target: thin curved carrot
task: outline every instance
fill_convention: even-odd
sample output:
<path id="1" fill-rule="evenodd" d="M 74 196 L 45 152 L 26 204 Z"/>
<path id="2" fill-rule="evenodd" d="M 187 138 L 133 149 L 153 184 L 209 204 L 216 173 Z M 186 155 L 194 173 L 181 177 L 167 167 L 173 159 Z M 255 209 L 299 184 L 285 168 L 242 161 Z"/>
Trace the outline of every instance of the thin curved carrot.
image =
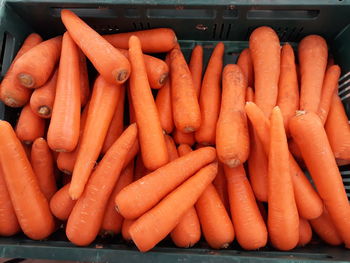
<path id="1" fill-rule="evenodd" d="M 90 91 L 89 78 L 88 74 L 86 58 L 83 52 L 79 49 L 79 69 L 80 89 L 80 97 L 81 107 L 83 107 L 86 105 L 90 98 Z"/>
<path id="2" fill-rule="evenodd" d="M 298 246 L 306 246 L 311 241 L 312 237 L 312 230 L 309 221 L 301 217 L 299 217 L 299 237 Z"/>
<path id="3" fill-rule="evenodd" d="M 69 191 L 70 183 L 67 183 L 53 195 L 50 201 L 50 208 L 53 215 L 60 220 L 65 221 L 68 219 L 71 212 L 77 201 L 76 200 L 72 200 L 69 195 Z"/>
<path id="4" fill-rule="evenodd" d="M 193 85 L 196 91 L 197 97 L 198 99 L 200 95 L 201 86 L 202 82 L 203 61 L 203 47 L 200 45 L 196 45 L 193 49 L 191 54 L 191 58 L 189 62 L 189 69 L 191 73 L 193 81 Z"/>
<path id="5" fill-rule="evenodd" d="M 243 50 L 239 56 L 237 61 L 237 65 L 240 67 L 246 78 L 249 87 L 253 87 L 254 83 L 254 71 L 253 64 L 251 56 L 251 52 L 250 52 L 249 48 L 247 48 Z"/>

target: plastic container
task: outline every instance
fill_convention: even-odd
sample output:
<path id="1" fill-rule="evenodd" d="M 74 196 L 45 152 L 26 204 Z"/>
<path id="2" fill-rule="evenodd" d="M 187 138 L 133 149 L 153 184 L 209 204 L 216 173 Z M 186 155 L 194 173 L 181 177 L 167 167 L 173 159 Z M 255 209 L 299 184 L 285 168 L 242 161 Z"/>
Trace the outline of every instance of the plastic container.
<path id="1" fill-rule="evenodd" d="M 216 1 L 196 0 L 121 0 L 117 1 L 109 0 L 100 1 L 76 0 L 57 1 L 53 0 L 26 1 L 22 0 L 1 1 L 0 10 L 0 70 L 2 77 L 27 34 L 34 31 L 46 38 L 65 32 L 60 19 L 60 9 L 65 8 L 71 9 L 99 32 L 104 34 L 162 27 L 169 27 L 175 30 L 185 55 L 188 56 L 195 44 L 200 43 L 204 48 L 205 60 L 207 60 L 214 45 L 219 41 L 224 41 L 226 48 L 225 63 L 234 63 L 240 51 L 248 45 L 247 41 L 252 30 L 258 26 L 267 25 L 274 28 L 283 42 L 297 43 L 301 38 L 309 34 L 319 34 L 326 38 L 337 63 L 342 67 L 342 78 L 340 82 L 340 94 L 350 117 L 350 0 L 320 0 L 308 1 L 296 0 L 292 1 L 274 0 L 220 0 Z M 304 248 L 298 248 L 289 252 L 282 252 L 267 248 L 256 251 L 243 251 L 235 242 L 228 250 L 210 250 L 203 241 L 190 249 L 175 248 L 170 241 L 164 241 L 151 251 L 143 254 L 137 251 L 133 245 L 125 244 L 119 236 L 111 240 L 97 240 L 89 247 L 79 248 L 68 242 L 62 231 L 58 231 L 47 241 L 32 241 L 21 235 L 9 238 L 0 238 L 0 257 L 13 258 L 32 258 L 100 262 L 114 261 L 123 262 L 241 262 L 345 262 L 350 260 L 350 251 L 342 247 L 331 247 L 315 241 Z M 12 121 L 16 119 L 18 111 L 0 105 L 0 118 Z M 350 198 L 350 165 L 341 168 L 345 187 Z"/>

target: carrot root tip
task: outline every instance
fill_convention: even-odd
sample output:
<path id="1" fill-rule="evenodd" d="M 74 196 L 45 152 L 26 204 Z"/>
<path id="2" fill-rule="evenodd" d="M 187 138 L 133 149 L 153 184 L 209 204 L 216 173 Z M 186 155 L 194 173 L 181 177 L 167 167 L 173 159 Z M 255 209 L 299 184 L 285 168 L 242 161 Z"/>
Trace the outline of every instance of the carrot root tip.
<path id="1" fill-rule="evenodd" d="M 38 114 L 41 116 L 47 117 L 48 116 L 51 114 L 51 109 L 47 106 L 40 106 L 38 110 Z"/>
<path id="2" fill-rule="evenodd" d="M 122 70 L 118 72 L 117 76 L 117 80 L 118 82 L 122 82 L 125 81 L 128 75 L 128 71 L 126 70 Z"/>
<path id="3" fill-rule="evenodd" d="M 34 86 L 34 80 L 32 76 L 26 73 L 20 73 L 18 76 L 18 78 L 22 86 L 23 85 L 25 87 L 30 88 Z"/>
<path id="4" fill-rule="evenodd" d="M 162 74 L 158 82 L 159 82 L 160 85 L 164 85 L 166 82 L 168 78 L 168 73 L 163 73 L 165 74 Z"/>
<path id="5" fill-rule="evenodd" d="M 240 160 L 238 159 L 229 159 L 231 160 L 227 160 L 225 163 L 228 167 L 232 168 L 236 167 L 241 164 Z"/>

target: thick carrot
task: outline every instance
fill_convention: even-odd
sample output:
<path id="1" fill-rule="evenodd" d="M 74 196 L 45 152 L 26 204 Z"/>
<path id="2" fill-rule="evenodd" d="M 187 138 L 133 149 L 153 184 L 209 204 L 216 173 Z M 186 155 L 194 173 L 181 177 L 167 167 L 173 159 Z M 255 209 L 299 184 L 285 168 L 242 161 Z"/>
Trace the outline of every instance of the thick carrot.
<path id="1" fill-rule="evenodd" d="M 124 111 L 125 91 L 125 87 L 122 87 L 119 95 L 118 98 L 114 98 L 118 101 L 117 104 L 116 109 L 108 129 L 104 142 L 101 152 L 102 152 L 102 154 L 106 153 L 111 146 L 122 133 L 124 129 Z"/>
<path id="2" fill-rule="evenodd" d="M 53 110 L 47 136 L 48 143 L 51 149 L 60 152 L 70 152 L 74 150 L 78 142 L 79 137 L 80 115 L 81 106 L 80 97 L 80 89 L 79 62 L 79 55 L 78 48 L 68 32 L 63 35 L 61 55 L 58 72 L 55 98 Z"/>
<path id="3" fill-rule="evenodd" d="M 77 158 L 74 167 L 72 179 L 69 192 L 72 199 L 75 200 L 80 197 L 89 178 L 91 172 L 100 153 L 111 121 L 117 105 L 117 100 L 115 99 L 121 91 L 121 87 L 108 83 L 100 74 L 95 81 L 91 99 L 89 105 L 88 114 Z"/>
<path id="4" fill-rule="evenodd" d="M 241 69 L 247 80 L 248 85 L 249 87 L 253 87 L 254 83 L 254 71 L 253 64 L 251 56 L 251 52 L 250 52 L 249 48 L 247 48 L 243 50 L 238 58 L 237 63 L 237 64 Z"/>
<path id="5" fill-rule="evenodd" d="M 130 83 L 130 90 L 132 102 L 135 112 L 136 121 L 139 131 L 139 140 L 143 161 L 147 169 L 154 170 L 160 167 L 168 162 L 168 155 L 157 108 L 149 85 L 145 67 L 145 63 L 142 55 L 141 44 L 137 37 L 130 37 L 129 50 L 129 56 L 131 64 L 132 72 L 129 83 Z"/>
<path id="6" fill-rule="evenodd" d="M 168 195 L 158 204 L 135 221 L 129 230 L 132 239 L 140 251 L 145 252 L 151 249 L 160 241 L 168 235 L 171 231 L 179 222 L 184 215 L 196 202 L 200 196 L 212 181 L 214 179 L 217 172 L 217 163 L 211 163 L 203 168 Z M 175 206 L 177 209 L 173 210 Z M 222 207 L 224 211 L 226 210 Z"/>
<path id="7" fill-rule="evenodd" d="M 35 175 L 37 176 L 40 189 L 49 202 L 50 200 L 57 190 L 56 182 L 54 174 L 54 167 L 53 158 L 50 150 L 46 141 L 44 138 L 37 138 L 33 143 L 31 151 L 31 162 Z"/>
<path id="8" fill-rule="evenodd" d="M 104 217 L 104 213 L 108 203 L 109 198 L 118 179 L 125 162 L 128 153 L 131 149 L 137 138 L 137 128 L 136 124 L 131 124 L 122 134 L 107 152 L 91 176 L 82 195 L 78 200 L 71 213 L 68 219 L 66 230 L 66 235 L 71 242 L 77 245 L 82 246 L 90 244 L 96 237 L 100 229 Z M 85 229 L 82 233 L 81 229 Z"/>
<path id="9" fill-rule="evenodd" d="M 309 35 L 302 39 L 298 46 L 298 53 L 300 68 L 301 83 L 300 92 L 300 109 L 317 113 L 320 101 L 321 101 L 322 85 L 327 64 L 328 49 L 326 41 L 320 36 L 316 35 Z"/>
<path id="10" fill-rule="evenodd" d="M 13 72 L 13 65 L 17 59 L 29 50 L 35 46 L 42 42 L 42 38 L 37 33 L 32 33 L 24 40 L 23 44 L 17 53 L 17 54 L 13 61 L 11 66 L 8 70 L 1 83 L 0 95 L 0 99 L 8 106 L 13 107 L 20 107 L 26 104 L 30 100 L 31 91 L 21 85 L 17 79 L 15 74 Z"/>
<path id="11" fill-rule="evenodd" d="M 122 48 L 126 49 L 129 47 L 128 44 L 129 39 L 132 35 L 137 36 L 140 40 L 143 52 L 148 53 L 158 53 L 167 52 L 174 48 L 175 44 L 177 43 L 177 39 L 175 33 L 172 29 L 166 28 L 157 28 L 159 29 L 154 29 L 123 33 L 107 35 L 102 36 L 114 46 L 118 48 Z"/>
<path id="12" fill-rule="evenodd" d="M 248 250 L 256 250 L 266 245 L 267 241 L 267 235 L 268 235 L 266 226 L 255 199 L 253 191 L 247 178 L 245 172 L 243 165 L 241 165 L 234 168 L 229 168 L 228 166 L 224 166 L 225 175 L 226 175 L 229 199 L 230 204 L 232 221 L 233 223 L 237 240 L 241 247 Z"/>
<path id="13" fill-rule="evenodd" d="M 218 173 L 216 177 L 213 182 L 213 184 L 215 187 L 219 195 L 221 200 L 225 207 L 228 212 L 230 211 L 230 208 L 228 195 L 227 180 L 224 171 L 224 164 L 223 164 L 219 162 L 218 165 Z"/>
<path id="14" fill-rule="evenodd" d="M 326 133 L 330 144 L 338 165 L 344 165 L 350 163 L 350 129 L 347 115 L 343 104 L 341 100 L 337 94 L 334 94 L 332 98 L 332 103 L 325 126 Z"/>
<path id="15" fill-rule="evenodd" d="M 0 169 L 0 236 L 11 236 L 19 232 L 20 231 L 20 227 L 14 210 L 6 184 L 3 173 L 1 167 Z"/>
<path id="16" fill-rule="evenodd" d="M 63 23 L 75 42 L 89 59 L 100 74 L 104 77 L 106 81 L 115 84 L 120 84 L 125 82 L 128 78 L 131 70 L 129 62 L 121 52 L 115 48 L 107 41 L 70 10 L 64 9 L 61 12 L 61 18 Z"/>
<path id="17" fill-rule="evenodd" d="M 68 219 L 71 212 L 76 203 L 76 200 L 72 200 L 69 195 L 69 191 L 70 183 L 68 183 L 65 185 L 53 195 L 50 201 L 50 208 L 53 215 L 60 220 L 65 221 Z"/>
<path id="18" fill-rule="evenodd" d="M 218 157 L 219 160 L 228 166 L 232 168 L 244 163 L 248 159 L 249 153 L 249 134 L 247 120 L 244 109 L 247 84 L 245 76 L 238 65 L 229 64 L 225 66 L 222 75 L 222 88 L 221 107 L 219 117 L 217 121 L 216 132 L 216 145 Z"/>
<path id="19" fill-rule="evenodd" d="M 120 191 L 122 189 L 133 181 L 134 161 L 133 159 L 121 173 L 112 193 L 109 198 L 102 221 L 101 228 L 103 235 L 112 235 L 120 233 L 124 219 L 115 209 L 115 197 Z"/>
<path id="20" fill-rule="evenodd" d="M 199 102 L 201 114 L 201 123 L 200 128 L 196 131 L 195 136 L 196 141 L 202 144 L 209 145 L 215 145 L 216 125 L 218 120 L 220 111 L 221 89 L 221 81 L 223 64 L 224 44 L 221 42 L 216 45 L 213 51 L 207 66 L 203 79 L 200 93 Z"/>
<path id="21" fill-rule="evenodd" d="M 56 70 L 48 81 L 42 86 L 34 90 L 34 91 L 31 96 L 30 101 L 30 106 L 33 112 L 42 118 L 50 118 L 52 113 L 54 103 L 55 99 L 56 90 L 57 76 L 57 70 Z"/>
<path id="22" fill-rule="evenodd" d="M 256 104 L 260 107 L 266 116 L 269 117 L 273 107 L 277 104 L 278 83 L 280 72 L 280 44 L 279 39 L 275 31 L 269 27 L 263 26 L 254 30 L 250 36 L 249 43 L 249 47 L 254 69 L 254 80 L 255 100 Z"/>
<path id="23" fill-rule="evenodd" d="M 16 60 L 13 66 L 13 71 L 21 85 L 27 88 L 37 88 L 41 86 L 46 83 L 50 76 L 51 76 L 55 66 L 59 60 L 61 48 L 62 37 L 59 36 L 45 41 L 35 46 L 29 50 Z"/>
<path id="24" fill-rule="evenodd" d="M 90 96 L 90 92 L 88 72 L 87 67 L 86 58 L 83 52 L 79 49 L 79 70 L 80 90 L 80 99 L 81 105 L 82 107 L 86 105 L 86 104 L 89 100 Z"/>
<path id="25" fill-rule="evenodd" d="M 24 233 L 31 239 L 38 240 L 46 238 L 53 232 L 55 225 L 53 218 L 51 214 L 47 200 L 40 190 L 39 184 L 28 159 L 21 144 L 11 126 L 7 121 L 0 121 L 0 161 L 6 184 L 18 221 Z"/>
<path id="26" fill-rule="evenodd" d="M 193 132 L 197 130 L 201 124 L 201 117 L 200 108 L 197 97 L 195 88 L 193 84 L 193 80 L 190 71 L 183 55 L 179 48 L 175 48 L 170 52 L 171 68 L 171 93 L 173 116 L 174 121 L 176 128 L 182 132 L 188 133 Z"/>
<path id="27" fill-rule="evenodd" d="M 44 135 L 45 125 L 45 121 L 34 113 L 31 109 L 30 105 L 28 104 L 24 106 L 20 114 L 16 127 L 16 134 L 19 140 L 26 144 L 31 144 L 36 138 L 43 137 Z"/>
<path id="28" fill-rule="evenodd" d="M 343 243 L 343 241 L 333 222 L 327 210 L 325 208 L 323 214 L 319 217 L 310 221 L 312 228 L 321 239 L 328 244 L 335 246 L 337 246 Z"/>
<path id="29" fill-rule="evenodd" d="M 299 237 L 298 246 L 304 246 L 311 242 L 312 236 L 312 231 L 310 223 L 305 219 L 301 217 L 299 217 Z"/>
<path id="30" fill-rule="evenodd" d="M 203 59 L 203 49 L 201 45 L 197 45 L 193 48 L 192 52 L 191 57 L 189 64 L 189 69 L 191 73 L 193 81 L 193 85 L 196 91 L 197 97 L 198 99 L 200 95 L 200 93 L 202 81 Z"/>
<path id="31" fill-rule="evenodd" d="M 246 94 L 246 102 L 254 102 L 254 91 L 251 87 L 247 87 Z"/>
<path id="32" fill-rule="evenodd" d="M 285 131 L 289 137 L 289 130 L 288 123 L 290 118 L 295 115 L 295 111 L 299 109 L 299 91 L 298 82 L 295 63 L 295 58 L 293 48 L 289 44 L 285 44 L 281 50 L 281 58 L 280 73 L 278 85 L 278 95 L 277 104 L 280 108 L 283 116 Z"/>
<path id="33" fill-rule="evenodd" d="M 172 108 L 171 99 L 171 95 L 170 78 L 169 80 L 165 82 L 163 88 L 158 91 L 155 101 L 158 111 L 161 124 L 162 127 L 165 132 L 169 134 L 173 131 L 174 126 Z M 170 58 L 169 53 L 168 53 L 165 60 L 166 64 L 170 67 Z"/>
<path id="34" fill-rule="evenodd" d="M 339 234 L 345 243 L 346 247 L 350 248 L 350 208 L 349 203 L 343 183 L 342 178 L 337 166 L 334 156 L 321 120 L 318 115 L 312 112 L 306 112 L 300 111 L 296 116 L 291 119 L 290 126 L 291 135 L 298 145 L 301 152 L 307 168 L 311 175 L 320 196 L 323 199 L 325 206 L 329 213 Z"/>
<path id="35" fill-rule="evenodd" d="M 315 190 L 312 186 L 307 178 L 294 159 L 292 155 L 289 152 L 289 167 L 293 183 L 294 196 L 295 198 L 299 213 L 301 216 L 307 219 L 311 219 L 316 218 L 321 215 L 323 209 L 323 205 L 322 201 L 319 196 Z M 263 145 L 265 152 L 269 154 L 270 148 L 270 139 L 269 135 L 270 131 L 270 125 L 269 121 L 265 116 L 263 112 L 253 103 L 247 103 L 245 108 L 248 116 L 252 123 L 257 134 Z"/>
<path id="36" fill-rule="evenodd" d="M 156 204 L 167 194 L 188 178 L 205 165 L 215 160 L 216 156 L 216 152 L 214 148 L 210 147 L 204 147 L 179 158 L 165 165 L 153 172 L 148 174 L 142 178 L 124 188 L 117 196 L 115 201 L 118 210 L 125 218 L 130 219 L 136 218 L 140 216 L 151 208 Z"/>

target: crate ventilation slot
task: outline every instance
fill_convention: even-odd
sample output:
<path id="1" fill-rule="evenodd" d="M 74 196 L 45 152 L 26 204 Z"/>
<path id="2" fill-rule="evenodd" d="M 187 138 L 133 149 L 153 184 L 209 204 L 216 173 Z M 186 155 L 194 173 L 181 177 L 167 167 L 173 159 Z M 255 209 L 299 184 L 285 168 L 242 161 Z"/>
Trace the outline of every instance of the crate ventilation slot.
<path id="1" fill-rule="evenodd" d="M 90 7 L 92 8 L 85 7 L 81 7 L 83 8 L 76 7 L 78 8 L 66 8 L 73 12 L 80 17 L 84 18 L 90 18 L 88 17 L 95 18 L 117 18 L 118 16 L 115 10 L 107 7 Z M 53 8 L 50 8 L 51 15 L 55 17 L 60 17 L 61 11 L 64 8 L 55 7 L 51 7 Z"/>
<path id="2" fill-rule="evenodd" d="M 14 52 L 15 44 L 13 35 L 7 32 L 4 32 L 1 40 L 2 42 L 0 48 L 1 48 L 0 53 L 0 68 L 1 76 L 3 76 L 7 70 L 10 65 L 14 55 Z"/>
<path id="3" fill-rule="evenodd" d="M 312 20 L 317 18 L 320 12 L 319 10 L 249 10 L 247 13 L 247 19 L 264 20 Z"/>
<path id="4" fill-rule="evenodd" d="M 350 72 L 348 72 L 342 76 L 339 80 L 339 82 L 338 93 L 341 99 L 344 100 L 350 97 Z"/>
<path id="5" fill-rule="evenodd" d="M 216 16 L 216 10 L 212 9 L 183 9 L 183 7 L 176 7 L 178 8 L 170 9 L 165 9 L 157 8 L 147 9 L 146 12 L 147 17 L 150 18 L 155 19 L 153 18 L 160 19 L 198 19 L 214 19 Z"/>
<path id="6" fill-rule="evenodd" d="M 224 24 L 215 24 L 213 25 L 212 34 L 212 39 L 224 40 L 228 40 L 229 39 L 232 28 L 232 24 L 226 24 L 222 23 Z"/>
<path id="7" fill-rule="evenodd" d="M 341 171 L 341 176 L 342 174 L 343 181 L 347 195 L 350 200 L 350 171 Z"/>

